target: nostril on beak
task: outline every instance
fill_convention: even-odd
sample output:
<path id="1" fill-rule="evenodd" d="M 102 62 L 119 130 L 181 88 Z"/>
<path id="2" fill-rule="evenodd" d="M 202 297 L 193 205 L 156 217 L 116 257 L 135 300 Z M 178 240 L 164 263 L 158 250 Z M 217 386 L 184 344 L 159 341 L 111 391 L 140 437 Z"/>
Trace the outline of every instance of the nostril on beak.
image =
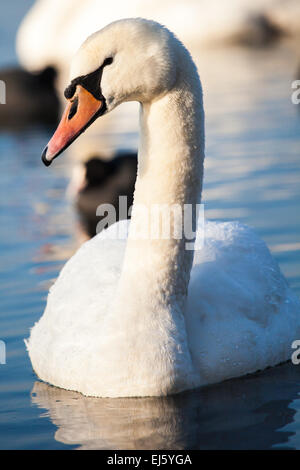
<path id="1" fill-rule="evenodd" d="M 76 97 L 72 103 L 69 113 L 68 118 L 68 120 L 71 120 L 74 115 L 76 114 L 78 106 L 78 97 Z"/>
<path id="2" fill-rule="evenodd" d="M 44 165 L 48 167 L 48 165 L 49 167 L 51 163 L 51 159 L 50 161 L 48 160 L 47 160 L 46 156 L 48 148 L 48 147 L 47 145 L 42 154 L 42 161 L 44 164 Z"/>

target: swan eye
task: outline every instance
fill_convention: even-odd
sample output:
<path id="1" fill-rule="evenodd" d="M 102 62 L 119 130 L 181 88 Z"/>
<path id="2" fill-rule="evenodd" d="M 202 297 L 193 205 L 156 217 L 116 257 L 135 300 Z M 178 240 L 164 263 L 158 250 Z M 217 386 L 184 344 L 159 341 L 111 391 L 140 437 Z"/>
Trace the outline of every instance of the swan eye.
<path id="1" fill-rule="evenodd" d="M 111 57 L 109 57 L 105 59 L 102 65 L 102 67 L 104 67 L 111 64 L 113 62 L 113 58 Z"/>
<path id="2" fill-rule="evenodd" d="M 78 97 L 76 97 L 72 103 L 69 113 L 68 118 L 68 120 L 71 120 L 74 115 L 76 114 L 78 106 Z"/>

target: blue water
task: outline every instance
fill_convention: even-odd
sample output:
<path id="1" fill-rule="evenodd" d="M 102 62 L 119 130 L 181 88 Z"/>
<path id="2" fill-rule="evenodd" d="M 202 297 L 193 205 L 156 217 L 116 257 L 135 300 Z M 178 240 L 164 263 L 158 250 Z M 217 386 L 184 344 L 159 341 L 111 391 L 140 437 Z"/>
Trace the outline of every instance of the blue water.
<path id="1" fill-rule="evenodd" d="M 146 399 L 94 399 L 51 387 L 39 381 L 32 370 L 23 341 L 44 310 L 48 288 L 56 277 L 65 261 L 79 244 L 81 233 L 75 211 L 65 195 L 70 173 L 67 160 L 61 157 L 47 170 L 40 161 L 40 154 L 52 131 L 33 127 L 27 132 L 0 132 L 0 340 L 5 341 L 7 349 L 6 364 L 0 364 L 0 449 L 114 448 L 213 449 L 220 448 L 239 449 L 300 448 L 300 366 L 286 364 L 254 375 L 173 397 Z M 300 111 L 290 100 L 292 82 L 298 64 L 292 47 L 284 45 L 270 49 L 250 50 L 236 48 L 205 51 L 198 62 L 204 86 L 207 130 L 207 154 L 204 193 L 205 210 L 207 218 L 227 220 L 237 219 L 252 226 L 268 244 L 292 287 L 300 296 Z M 17 24 L 29 2 L 16 2 L 6 18 L 1 17 L 1 38 L 2 64 L 15 61 L 13 39 Z"/>

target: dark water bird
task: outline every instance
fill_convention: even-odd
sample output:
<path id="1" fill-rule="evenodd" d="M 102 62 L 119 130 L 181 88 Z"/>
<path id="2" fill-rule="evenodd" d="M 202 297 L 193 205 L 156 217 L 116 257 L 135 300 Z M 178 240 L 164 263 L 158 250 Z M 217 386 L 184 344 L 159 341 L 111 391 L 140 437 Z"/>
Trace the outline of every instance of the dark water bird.
<path id="1" fill-rule="evenodd" d="M 103 217 L 96 215 L 98 206 L 102 204 L 111 204 L 117 209 L 119 206 L 119 196 L 126 196 L 126 215 L 133 203 L 133 194 L 137 171 L 137 153 L 120 153 L 110 160 L 104 160 L 98 157 L 93 157 L 85 163 L 85 181 L 83 187 L 79 192 L 76 198 L 76 204 L 80 217 L 82 223 L 87 234 L 91 237 L 96 234 L 98 224 Z M 117 221 L 124 217 L 116 210 Z"/>
<path id="2" fill-rule="evenodd" d="M 256 15 L 249 16 L 248 21 L 245 25 L 244 29 L 239 31 L 236 35 L 232 37 L 232 41 L 245 46 L 254 47 L 264 47 L 268 46 L 273 45 L 281 38 L 286 35 L 286 32 L 277 25 L 271 21 L 268 17 L 262 14 L 258 14 Z"/>
<path id="3" fill-rule="evenodd" d="M 5 84 L 5 104 L 0 106 L 0 124 L 1 128 L 23 128 L 35 124 L 56 125 L 59 114 L 59 102 L 55 87 L 56 70 L 52 67 L 48 67 L 38 73 L 30 73 L 19 67 L 12 67 L 0 70 L 0 78 Z"/>

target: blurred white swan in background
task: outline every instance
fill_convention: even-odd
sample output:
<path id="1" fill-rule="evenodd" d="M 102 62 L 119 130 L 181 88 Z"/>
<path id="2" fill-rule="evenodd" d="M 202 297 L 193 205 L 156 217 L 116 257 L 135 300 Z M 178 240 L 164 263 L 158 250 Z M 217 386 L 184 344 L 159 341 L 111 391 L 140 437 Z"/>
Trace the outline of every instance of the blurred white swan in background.
<path id="1" fill-rule="evenodd" d="M 298 298 L 293 294 L 266 246 L 251 229 L 237 223 L 205 223 L 204 247 L 196 251 L 186 248 L 187 236 L 166 238 L 145 236 L 149 213 L 140 210 L 141 205 L 151 210 L 156 204 L 182 208 L 186 204 L 196 204 L 200 199 L 203 175 L 204 145 L 204 117 L 201 85 L 196 68 L 187 50 L 167 29 L 152 21 L 132 19 L 118 21 L 91 36 L 81 47 L 72 63 L 70 84 L 64 92 L 69 102 L 58 128 L 42 155 L 47 166 L 97 117 L 112 110 L 127 99 L 141 102 L 139 161 L 131 223 L 119 222 L 84 244 L 65 266 L 50 292 L 44 315 L 32 329 L 27 345 L 34 370 L 41 379 L 62 388 L 78 391 L 86 395 L 108 397 L 165 395 L 238 376 L 277 364 L 290 358 L 292 341 L 300 337 L 300 306 Z M 181 213 L 175 211 L 170 219 L 171 231 L 184 228 Z M 116 236 L 119 229 L 128 234 L 127 240 Z M 196 237 L 204 235 L 200 228 Z"/>
<path id="2" fill-rule="evenodd" d="M 18 33 L 17 44 L 18 55 L 22 64 L 31 70 L 38 70 L 49 65 L 65 68 L 66 64 L 86 37 L 103 26 L 117 19 L 124 17 L 142 17 L 155 20 L 168 25 L 185 43 L 190 48 L 203 44 L 214 43 L 222 43 L 245 37 L 247 32 L 259 35 L 259 28 L 255 29 L 255 18 L 259 22 L 259 18 L 264 17 L 269 23 L 289 34 L 295 34 L 300 33 L 300 6 L 298 0 L 225 0 L 221 2 L 217 0 L 166 0 L 162 2 L 158 0 L 130 0 L 126 2 L 119 0 L 112 0 L 108 3 L 100 0 L 87 0 L 83 3 L 79 0 L 37 0 L 32 8 L 23 20 Z"/>

